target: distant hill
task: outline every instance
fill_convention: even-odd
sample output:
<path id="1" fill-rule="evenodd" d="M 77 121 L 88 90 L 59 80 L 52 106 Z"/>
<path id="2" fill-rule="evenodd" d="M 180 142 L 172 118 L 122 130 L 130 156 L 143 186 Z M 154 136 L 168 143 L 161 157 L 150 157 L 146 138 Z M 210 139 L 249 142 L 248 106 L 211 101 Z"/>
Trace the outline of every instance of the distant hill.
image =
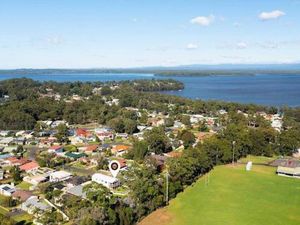
<path id="1" fill-rule="evenodd" d="M 261 73 L 270 74 L 295 74 L 300 75 L 300 63 L 298 64 L 229 64 L 207 65 L 184 65 L 168 67 L 156 66 L 158 67 L 147 67 L 125 68 L 102 68 L 80 69 L 55 69 L 57 68 L 49 69 L 22 69 L 4 70 L 0 70 L 0 75 L 3 74 L 7 75 L 12 74 L 24 75 L 31 74 L 71 74 L 94 73 L 151 73 L 156 75 L 171 76 L 190 76 L 225 75 L 253 75 Z"/>

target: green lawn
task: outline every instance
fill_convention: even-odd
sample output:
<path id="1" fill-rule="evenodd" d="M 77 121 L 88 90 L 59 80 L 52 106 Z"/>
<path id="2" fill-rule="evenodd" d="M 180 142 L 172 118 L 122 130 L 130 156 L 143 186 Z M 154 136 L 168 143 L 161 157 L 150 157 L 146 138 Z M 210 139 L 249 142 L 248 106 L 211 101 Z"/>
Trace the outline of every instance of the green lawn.
<path id="1" fill-rule="evenodd" d="M 254 165 L 252 171 L 246 172 L 243 166 L 237 166 L 233 168 L 230 166 L 218 166 L 209 174 L 209 184 L 206 186 L 205 177 L 200 178 L 193 186 L 188 188 L 174 199 L 170 203 L 166 210 L 166 214 L 170 218 L 166 224 L 171 225 L 182 225 L 186 224 L 193 225 L 267 225 L 300 225 L 300 180 L 296 179 L 277 176 L 275 173 L 275 168 Z"/>
<path id="2" fill-rule="evenodd" d="M 33 184 L 28 183 L 24 181 L 23 181 L 16 186 L 19 188 L 25 190 L 29 190 L 32 185 Z"/>
<path id="3" fill-rule="evenodd" d="M 26 213 L 12 217 L 13 220 L 17 222 L 26 221 L 28 222 L 33 220 L 33 219 L 32 215 L 28 214 L 29 213 Z"/>

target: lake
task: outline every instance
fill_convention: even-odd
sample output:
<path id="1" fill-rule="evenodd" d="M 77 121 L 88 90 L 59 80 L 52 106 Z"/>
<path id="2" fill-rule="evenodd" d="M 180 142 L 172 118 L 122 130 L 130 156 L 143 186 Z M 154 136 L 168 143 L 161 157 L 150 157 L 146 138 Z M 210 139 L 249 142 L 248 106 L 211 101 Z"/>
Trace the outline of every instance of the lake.
<path id="1" fill-rule="evenodd" d="M 195 99 L 214 100 L 220 100 L 244 103 L 251 103 L 267 105 L 280 106 L 286 105 L 294 107 L 296 106 L 300 106 L 300 75 L 278 75 L 260 74 L 253 76 L 247 76 L 243 75 L 239 76 L 204 76 L 200 77 L 190 76 L 170 76 L 166 77 L 162 76 L 155 76 L 152 74 L 112 74 L 61 74 L 39 75 L 0 75 L 0 80 L 25 77 L 41 81 L 47 81 L 52 80 L 60 82 L 71 81 L 115 81 L 141 79 L 168 79 L 170 78 L 178 80 L 184 83 L 186 89 L 179 91 L 168 91 L 164 93 Z"/>

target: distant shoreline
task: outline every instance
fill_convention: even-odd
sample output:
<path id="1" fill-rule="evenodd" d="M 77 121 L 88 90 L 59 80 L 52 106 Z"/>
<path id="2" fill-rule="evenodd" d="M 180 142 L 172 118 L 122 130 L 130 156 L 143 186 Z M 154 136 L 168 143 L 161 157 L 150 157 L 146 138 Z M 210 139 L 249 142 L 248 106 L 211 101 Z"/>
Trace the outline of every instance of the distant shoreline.
<path id="1" fill-rule="evenodd" d="M 268 69 L 214 69 L 197 70 L 193 69 L 179 69 L 181 70 L 173 69 L 111 69 L 16 69 L 14 70 L 0 70 L 0 75 L 16 75 L 20 76 L 33 75 L 67 75 L 100 74 L 115 74 L 122 75 L 120 74 L 141 75 L 162 76 L 169 77 L 167 76 L 180 77 L 190 77 L 213 76 L 253 76 L 266 74 L 271 75 L 300 75 L 300 69 L 290 69 L 286 70 L 280 69 L 276 69 L 272 70 Z"/>

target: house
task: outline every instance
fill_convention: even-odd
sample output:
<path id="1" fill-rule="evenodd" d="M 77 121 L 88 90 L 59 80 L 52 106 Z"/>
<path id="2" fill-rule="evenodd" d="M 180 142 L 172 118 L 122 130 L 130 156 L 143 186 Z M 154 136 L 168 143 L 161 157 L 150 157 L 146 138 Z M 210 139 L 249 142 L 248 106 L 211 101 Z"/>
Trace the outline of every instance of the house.
<path id="1" fill-rule="evenodd" d="M 12 153 L 17 150 L 18 146 L 16 145 L 8 145 L 10 146 L 5 146 L 3 150 L 3 152 Z"/>
<path id="2" fill-rule="evenodd" d="M 33 193 L 31 191 L 21 190 L 16 190 L 12 195 L 12 197 L 19 200 L 23 202 L 27 200 L 29 198 L 33 196 Z"/>
<path id="3" fill-rule="evenodd" d="M 5 154 L 0 154 L 0 160 L 3 161 L 8 158 L 12 157 L 12 154 L 8 153 L 3 153 Z"/>
<path id="4" fill-rule="evenodd" d="M 39 175 L 31 176 L 26 176 L 23 178 L 23 182 L 24 181 L 31 184 L 36 186 L 37 185 L 43 182 L 46 182 L 48 180 L 49 176 L 50 175 L 40 174 Z"/>
<path id="5" fill-rule="evenodd" d="M 46 203 L 46 202 L 42 200 L 37 196 L 30 196 L 25 202 L 21 204 L 21 209 L 29 213 L 29 214 L 33 214 L 38 211 L 44 212 L 50 210 L 51 208 L 51 206 Z"/>
<path id="6" fill-rule="evenodd" d="M 156 127 L 165 125 L 165 121 L 164 119 L 156 118 L 149 118 L 147 122 L 147 124 L 151 126 L 155 126 Z"/>
<path id="7" fill-rule="evenodd" d="M 277 166 L 277 170 L 276 173 L 281 176 L 286 176 L 300 178 L 300 161 L 293 159 L 290 158 L 286 159 L 277 159 L 270 163 L 271 166 Z"/>
<path id="8" fill-rule="evenodd" d="M 16 190 L 14 186 L 12 185 L 7 184 L 4 184 L 0 185 L 0 194 L 1 194 L 5 196 L 11 196 Z"/>
<path id="9" fill-rule="evenodd" d="M 4 162 L 9 166 L 20 166 L 30 161 L 26 158 L 22 158 L 18 159 L 17 157 L 11 157 L 7 158 Z"/>
<path id="10" fill-rule="evenodd" d="M 80 150 L 78 151 L 82 151 L 86 153 L 87 154 L 92 154 L 92 153 L 97 151 L 99 146 L 100 145 L 88 145 L 86 146 L 81 147 L 77 148 Z"/>
<path id="11" fill-rule="evenodd" d="M 66 124 L 64 125 L 68 126 L 68 123 L 66 121 L 62 120 L 55 120 L 57 121 L 53 121 L 51 125 L 52 128 L 56 128 L 58 126 L 62 124 Z"/>
<path id="12" fill-rule="evenodd" d="M 59 146 L 55 145 L 56 146 L 51 146 L 48 150 L 49 153 L 62 153 L 64 149 L 63 150 L 63 146 Z"/>
<path id="13" fill-rule="evenodd" d="M 87 138 L 88 137 L 92 136 L 91 132 L 88 131 L 88 130 L 80 128 L 77 128 L 75 132 L 76 136 L 81 137 Z"/>
<path id="14" fill-rule="evenodd" d="M 120 184 L 120 183 L 118 179 L 110 176 L 99 173 L 96 173 L 92 175 L 92 181 L 93 181 L 104 186 L 108 188 L 115 188 L 121 185 Z"/>
<path id="15" fill-rule="evenodd" d="M 55 143 L 57 140 L 57 138 L 55 137 L 50 137 L 46 138 L 40 139 L 39 143 L 39 147 L 41 148 L 48 147 Z"/>
<path id="16" fill-rule="evenodd" d="M 56 182 L 63 181 L 67 180 L 72 177 L 72 174 L 65 171 L 56 171 L 50 174 L 50 182 Z"/>
<path id="17" fill-rule="evenodd" d="M 79 185 L 71 187 L 66 190 L 67 193 L 81 198 L 86 198 L 86 192 L 83 191 L 83 187 L 85 186 L 82 185 Z"/>
<path id="18" fill-rule="evenodd" d="M 27 163 L 26 163 L 22 165 L 18 168 L 21 168 L 19 169 L 26 172 L 27 173 L 33 173 L 37 171 L 39 167 L 39 165 L 36 161 L 32 161 Z"/>
<path id="19" fill-rule="evenodd" d="M 75 160 L 82 158 L 82 157 L 86 157 L 86 154 L 85 153 L 73 152 L 67 152 L 64 156 L 72 159 Z"/>
<path id="20" fill-rule="evenodd" d="M 11 132 L 7 130 L 4 130 L 0 131 L 0 136 L 5 137 L 7 137 L 10 133 Z"/>
<path id="21" fill-rule="evenodd" d="M 14 138 L 12 137 L 7 137 L 0 140 L 0 146 L 7 146 L 11 144 L 14 140 Z"/>
<path id="22" fill-rule="evenodd" d="M 195 114 L 197 115 L 192 115 L 190 116 L 190 120 L 191 124 L 200 123 L 198 122 L 203 121 L 204 117 L 205 116 L 201 115 Z"/>
<path id="23" fill-rule="evenodd" d="M 291 177 L 300 178 L 300 167 L 294 167 L 296 168 L 288 167 L 278 166 L 276 173 L 281 176 L 287 176 Z"/>
<path id="24" fill-rule="evenodd" d="M 125 159 L 121 158 L 116 160 L 120 163 L 120 170 L 126 170 L 127 168 L 127 164 Z"/>
<path id="25" fill-rule="evenodd" d="M 72 177 L 65 181 L 65 182 L 67 186 L 68 187 L 72 187 L 80 185 L 88 181 L 89 179 L 87 177 L 83 176 L 76 176 Z"/>
<path id="26" fill-rule="evenodd" d="M 185 126 L 182 122 L 178 121 L 175 121 L 173 127 L 179 129 L 184 127 Z"/>
<path id="27" fill-rule="evenodd" d="M 110 139 L 111 140 L 115 139 L 114 138 L 114 134 L 111 129 L 107 128 L 96 128 L 95 131 L 95 133 L 97 136 L 101 141 Z"/>
<path id="28" fill-rule="evenodd" d="M 111 144 L 105 143 L 101 145 L 100 148 L 101 151 L 104 151 L 110 148 L 111 146 Z"/>
<path id="29" fill-rule="evenodd" d="M 128 151 L 130 147 L 126 145 L 114 145 L 111 150 L 112 154 L 117 155 L 115 156 L 120 156 L 127 152 Z"/>

